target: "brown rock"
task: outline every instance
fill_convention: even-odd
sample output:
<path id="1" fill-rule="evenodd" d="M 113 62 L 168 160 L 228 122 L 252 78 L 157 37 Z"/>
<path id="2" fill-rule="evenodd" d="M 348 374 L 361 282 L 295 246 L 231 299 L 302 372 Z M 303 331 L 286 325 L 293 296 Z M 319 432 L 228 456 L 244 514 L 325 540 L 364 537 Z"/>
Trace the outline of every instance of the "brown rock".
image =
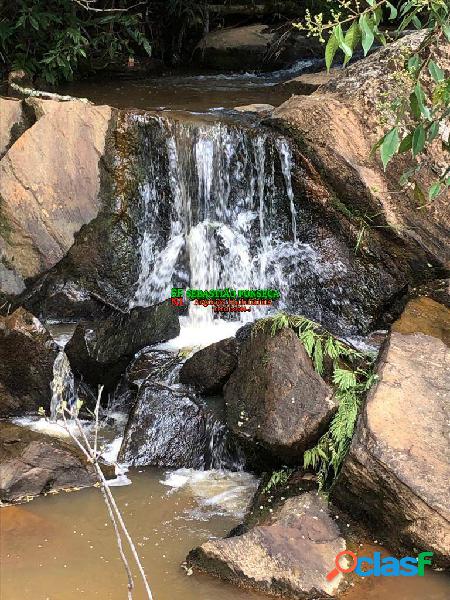
<path id="1" fill-rule="evenodd" d="M 223 387 L 236 367 L 238 362 L 238 343 L 235 338 L 229 338 L 213 344 L 202 349 L 197 352 L 185 362 L 180 372 L 180 382 L 187 384 L 191 384 L 197 387 L 201 392 L 210 393 L 218 393 L 222 391 Z"/>
<path id="2" fill-rule="evenodd" d="M 365 406 L 360 417 L 351 447 L 340 474 L 332 490 L 333 501 L 372 527 L 389 548 L 401 554 L 422 551 L 433 551 L 435 563 L 449 564 L 450 548 L 450 512 L 448 500 L 448 484 L 450 480 L 448 426 L 450 407 L 450 349 L 439 337 L 448 337 L 448 310 L 427 299 L 410 302 L 401 319 L 394 326 L 380 358 L 378 369 L 379 381 L 370 392 Z"/>
<path id="3" fill-rule="evenodd" d="M 42 405 L 47 411 L 50 405 L 51 393 L 50 386 L 53 376 L 53 365 L 59 349 L 49 333 L 35 317 L 21 307 L 8 317 L 0 317 L 0 417 L 12 415 L 21 415 L 30 411 L 36 411 Z"/>
<path id="4" fill-rule="evenodd" d="M 18 99 L 0 97 L 0 159 L 15 141 L 27 127 L 27 121 L 23 109 L 22 101 Z"/>
<path id="5" fill-rule="evenodd" d="M 4 502 L 16 502 L 28 496 L 33 496 L 50 491 L 78 487 L 84 487 L 92 485 L 96 480 L 92 467 L 87 464 L 84 457 L 79 450 L 69 443 L 56 438 L 5 422 L 0 422 L 0 500 Z"/>
<path id="6" fill-rule="evenodd" d="M 371 147 L 392 125 L 381 125 L 379 105 L 388 98 L 394 99 L 403 89 L 392 73 L 403 68 L 405 50 L 418 48 L 426 32 L 420 31 L 407 36 L 375 52 L 369 57 L 353 64 L 310 96 L 294 96 L 273 112 L 272 121 L 290 132 L 300 143 L 307 171 L 313 176 L 327 182 L 330 192 L 315 195 L 316 202 L 338 220 L 351 238 L 356 241 L 362 228 L 357 216 L 369 215 L 377 229 L 366 229 L 360 252 L 379 253 L 381 266 L 399 270 L 406 260 L 417 270 L 420 266 L 427 271 L 424 249 L 436 264 L 450 265 L 450 214 L 447 194 L 424 210 L 418 210 L 412 189 L 399 188 L 399 175 L 411 165 L 406 154 L 394 158 L 385 174 L 379 156 L 371 156 Z M 422 189 L 427 189 L 446 165 L 448 161 L 439 139 L 427 150 L 426 165 L 417 177 Z M 450 68 L 450 43 L 443 38 L 433 52 L 433 58 L 446 73 Z M 396 277 L 401 287 L 403 276 Z"/>
<path id="7" fill-rule="evenodd" d="M 316 441 L 332 417 L 337 406 L 330 388 L 314 370 L 312 363 L 297 335 L 290 329 L 285 329 L 272 337 L 269 333 L 252 331 L 252 336 L 243 343 L 240 354 L 238 366 L 225 387 L 225 395 L 227 422 L 232 431 L 249 446 L 260 445 L 276 457 L 285 461 L 298 462 L 302 452 Z"/>
<path id="8" fill-rule="evenodd" d="M 428 297 L 420 297 L 410 301 L 399 319 L 393 324 L 392 331 L 404 334 L 411 334 L 420 332 L 426 335 L 440 339 L 450 347 L 450 309 Z"/>
<path id="9" fill-rule="evenodd" d="M 24 132 L 0 161 L 0 193 L 2 200 L 0 223 L 0 254 L 10 269 L 23 278 L 35 276 L 55 265 L 65 254 L 72 244 L 77 231 L 96 216 L 100 208 L 100 171 L 99 162 L 105 150 L 105 141 L 112 111 L 109 106 L 93 106 L 78 101 L 62 102 L 40 100 L 33 103 L 42 107 L 41 114 L 36 123 Z"/>
<path id="10" fill-rule="evenodd" d="M 255 527 L 245 534 L 220 540 L 212 540 L 193 550 L 188 556 L 188 563 L 197 569 L 224 579 L 242 587 L 264 592 L 272 595 L 305 600 L 311 598 L 335 597 L 341 586 L 343 578 L 341 574 L 331 582 L 327 581 L 326 576 L 334 562 L 337 553 L 347 548 L 344 540 L 341 536 L 337 526 L 330 516 L 325 502 L 316 492 L 310 492 L 288 499 L 283 506 L 275 510 L 267 524 Z"/>
<path id="11" fill-rule="evenodd" d="M 305 73 L 299 76 L 284 82 L 280 86 L 283 90 L 293 94 L 306 95 L 313 93 L 321 86 L 327 83 L 340 72 L 338 69 L 331 69 L 330 72 L 325 71 L 321 71 L 317 73 Z"/>

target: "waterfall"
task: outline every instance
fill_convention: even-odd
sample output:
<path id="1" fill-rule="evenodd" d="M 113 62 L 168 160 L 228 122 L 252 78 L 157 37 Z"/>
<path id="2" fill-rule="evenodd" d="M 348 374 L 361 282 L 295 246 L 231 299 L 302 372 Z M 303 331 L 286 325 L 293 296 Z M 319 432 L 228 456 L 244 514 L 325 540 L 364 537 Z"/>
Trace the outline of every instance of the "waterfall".
<path id="1" fill-rule="evenodd" d="M 297 218 L 291 180 L 292 157 L 289 143 L 285 138 L 268 134 L 265 130 L 240 127 L 221 121 L 191 121 L 162 116 L 134 116 L 139 126 L 157 142 L 145 144 L 142 158 L 146 176 L 140 190 L 141 213 L 140 224 L 140 273 L 132 305 L 147 305 L 169 297 L 171 288 L 176 286 L 200 289 L 225 288 L 243 289 L 268 287 L 282 289 L 286 296 L 289 292 L 289 273 L 295 260 L 291 250 L 297 239 Z M 212 310 L 190 304 L 190 319 L 199 325 L 212 321 Z M 249 320 L 249 313 L 239 313 L 240 320 Z"/>
<path id="2" fill-rule="evenodd" d="M 53 370 L 53 378 L 51 384 L 52 397 L 50 407 L 50 417 L 52 421 L 56 420 L 62 402 L 66 402 L 67 409 L 73 414 L 76 410 L 77 396 L 75 389 L 75 383 L 73 374 L 67 356 L 63 350 L 60 350 L 54 361 Z"/>

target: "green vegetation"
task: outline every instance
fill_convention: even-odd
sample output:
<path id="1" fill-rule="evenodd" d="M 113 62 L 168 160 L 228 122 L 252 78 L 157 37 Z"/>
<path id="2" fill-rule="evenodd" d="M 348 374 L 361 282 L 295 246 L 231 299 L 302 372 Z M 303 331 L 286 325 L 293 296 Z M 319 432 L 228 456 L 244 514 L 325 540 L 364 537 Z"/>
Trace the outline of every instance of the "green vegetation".
<path id="1" fill-rule="evenodd" d="M 335 389 L 335 395 L 339 405 L 328 430 L 324 433 L 315 446 L 304 453 L 304 468 L 310 467 L 317 471 L 320 490 L 326 489 L 338 473 L 349 448 L 363 398 L 377 378 L 372 372 L 373 357 L 357 351 L 337 339 L 315 322 L 304 317 L 280 313 L 275 316 L 259 320 L 254 329 L 269 331 L 271 336 L 288 327 L 296 331 L 314 365 L 315 371 L 322 375 L 329 370 L 329 378 Z M 273 473 L 275 483 L 280 480 L 284 471 Z M 330 363 L 327 370 L 325 362 Z"/>
<path id="2" fill-rule="evenodd" d="M 273 472 L 269 480 L 262 491 L 263 495 L 269 493 L 272 489 L 285 484 L 289 479 L 289 478 L 294 471 L 294 469 L 286 467 L 283 467 L 282 469 Z"/>
<path id="3" fill-rule="evenodd" d="M 381 29 L 383 21 L 397 23 L 397 35 L 412 27 L 425 30 L 423 40 L 417 50 L 408 52 L 402 58 L 403 66 L 396 74 L 400 82 L 399 91 L 389 102 L 388 131 L 374 146 L 373 152 L 379 151 L 384 170 L 395 155 L 409 152 L 413 161 L 413 167 L 403 173 L 400 182 L 403 186 L 413 185 L 415 197 L 420 207 L 442 195 L 446 195 L 450 186 L 450 159 L 426 193 L 415 178 L 426 161 L 425 153 L 428 146 L 440 137 L 443 150 L 450 155 L 450 140 L 442 134 L 450 115 L 450 78 L 432 58 L 432 51 L 444 42 L 450 42 L 450 6 L 447 0 L 402 0 L 393 4 L 387 0 L 337 0 L 338 8 L 331 11 L 332 15 L 326 22 L 323 13 L 313 14 L 308 10 L 304 22 L 295 24 L 300 29 L 324 42 L 328 38 L 325 49 L 325 61 L 329 70 L 339 50 L 344 54 L 344 66 L 349 62 L 357 48 L 361 46 L 365 56 L 376 41 L 386 45 L 389 34 Z"/>
<path id="4" fill-rule="evenodd" d="M 7 0 L 0 6 L 0 62 L 9 69 L 21 69 L 52 84 L 71 79 L 80 71 L 93 71 L 104 68 L 120 60 L 125 61 L 140 48 L 150 56 L 151 46 L 142 32 L 142 13 L 127 10 L 127 6 L 132 6 L 136 2 L 88 2 L 72 0 Z"/>

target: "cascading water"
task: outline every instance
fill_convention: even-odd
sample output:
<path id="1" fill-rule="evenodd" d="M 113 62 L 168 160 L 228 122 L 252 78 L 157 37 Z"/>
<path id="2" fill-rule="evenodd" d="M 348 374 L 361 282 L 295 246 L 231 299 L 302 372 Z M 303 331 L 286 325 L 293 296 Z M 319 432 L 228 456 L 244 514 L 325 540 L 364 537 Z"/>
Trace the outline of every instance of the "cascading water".
<path id="1" fill-rule="evenodd" d="M 147 176 L 141 188 L 141 222 L 140 273 L 133 305 L 145 305 L 160 301 L 170 295 L 170 289 L 175 286 L 203 289 L 223 288 L 244 289 L 269 287 L 283 289 L 284 295 L 289 293 L 288 275 L 296 258 L 297 220 L 291 178 L 292 159 L 290 146 L 286 139 L 223 122 L 207 121 L 192 122 L 158 116 L 137 117 L 153 139 L 164 140 L 163 146 L 148 145 L 145 165 Z M 211 309 L 190 305 L 190 319 L 198 324 L 212 320 Z M 248 313 L 240 313 L 242 321 L 248 319 Z M 168 189 L 164 189 L 162 182 L 169 180 Z"/>
<path id="2" fill-rule="evenodd" d="M 60 350 L 54 362 L 53 369 L 53 378 L 51 384 L 52 397 L 50 407 L 50 417 L 52 421 L 56 420 L 62 404 L 64 401 L 67 409 L 72 414 L 76 411 L 77 397 L 74 378 L 67 356 L 63 350 Z"/>

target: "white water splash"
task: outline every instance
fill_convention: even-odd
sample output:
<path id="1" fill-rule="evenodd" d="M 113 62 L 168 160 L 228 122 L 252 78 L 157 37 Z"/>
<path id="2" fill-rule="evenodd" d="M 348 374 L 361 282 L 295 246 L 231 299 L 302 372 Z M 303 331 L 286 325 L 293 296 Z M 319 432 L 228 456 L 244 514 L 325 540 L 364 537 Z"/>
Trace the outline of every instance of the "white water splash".
<path id="1" fill-rule="evenodd" d="M 60 350 L 54 362 L 53 369 L 53 378 L 50 385 L 52 393 L 52 397 L 50 405 L 50 416 L 51 420 L 56 420 L 59 409 L 64 401 L 67 408 L 73 415 L 77 409 L 77 402 L 78 398 L 75 389 L 75 383 L 74 378 L 67 355 L 65 354 L 64 350 Z"/>

